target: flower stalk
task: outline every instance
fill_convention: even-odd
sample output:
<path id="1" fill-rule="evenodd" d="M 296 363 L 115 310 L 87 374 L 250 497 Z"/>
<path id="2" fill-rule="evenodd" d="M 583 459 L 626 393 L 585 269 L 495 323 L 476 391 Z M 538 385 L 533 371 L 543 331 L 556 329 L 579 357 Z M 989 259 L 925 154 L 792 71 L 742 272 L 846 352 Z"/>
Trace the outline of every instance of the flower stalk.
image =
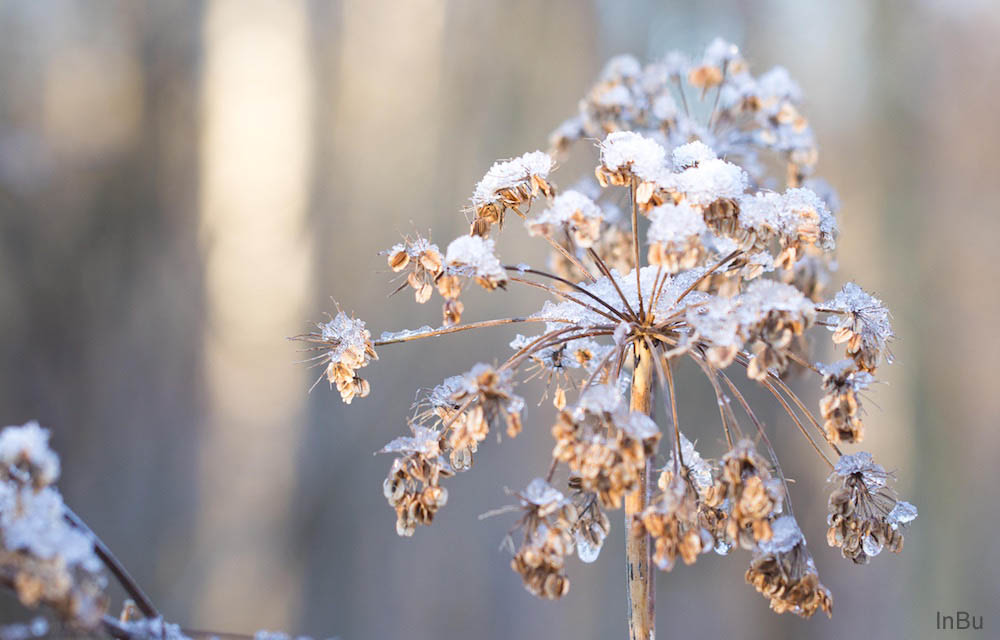
<path id="1" fill-rule="evenodd" d="M 652 640 L 655 636 L 655 580 L 651 564 L 650 537 L 636 519 L 647 507 L 652 475 L 652 465 L 647 458 L 640 476 L 638 487 L 625 498 L 626 551 L 625 556 L 628 627 L 630 640 Z M 653 405 L 653 357 L 645 341 L 636 341 L 635 346 L 635 364 L 630 397 L 630 410 L 650 415 Z"/>

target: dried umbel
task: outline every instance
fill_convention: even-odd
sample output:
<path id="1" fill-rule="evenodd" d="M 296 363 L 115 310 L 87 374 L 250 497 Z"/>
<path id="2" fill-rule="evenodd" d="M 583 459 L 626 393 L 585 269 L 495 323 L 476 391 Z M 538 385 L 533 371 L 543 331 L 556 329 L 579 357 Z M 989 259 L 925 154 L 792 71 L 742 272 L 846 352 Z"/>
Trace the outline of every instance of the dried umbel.
<path id="1" fill-rule="evenodd" d="M 752 442 L 744 439 L 722 457 L 721 483 L 711 491 L 709 503 L 715 505 L 726 499 L 730 502 L 730 511 L 727 520 L 727 536 L 742 548 L 752 550 L 760 543 L 772 538 L 771 519 L 782 510 L 782 490 L 780 481 L 772 476 L 767 467 L 767 463 L 757 452 Z"/>
<path id="2" fill-rule="evenodd" d="M 446 489 L 440 486 L 440 478 L 452 475 L 451 469 L 441 456 L 440 434 L 437 430 L 416 426 L 412 437 L 399 437 L 388 444 L 380 451 L 384 453 L 399 453 L 404 454 L 394 460 L 388 475 L 383 484 L 384 496 L 397 513 L 396 530 L 398 535 L 406 537 L 413 535 L 417 525 L 429 525 L 438 509 L 446 504 L 448 495 Z"/>
<path id="3" fill-rule="evenodd" d="M 589 387 L 582 396 L 577 406 L 570 410 L 561 411 L 552 432 L 556 442 L 552 458 L 566 464 L 582 489 L 596 494 L 602 508 L 620 509 L 624 495 L 636 489 L 646 460 L 654 454 L 660 433 L 654 422 L 645 414 L 627 411 L 617 390 L 607 384 Z"/>
<path id="4" fill-rule="evenodd" d="M 61 495 L 53 485 L 59 475 L 59 459 L 48 445 L 49 433 L 33 422 L 20 427 L 5 427 L 0 434 L 0 582 L 14 590 L 22 604 L 31 607 L 42 605 L 52 608 L 67 622 L 84 629 L 93 629 L 99 624 L 107 607 L 106 582 L 90 535 L 69 524 Z"/>
<path id="5" fill-rule="evenodd" d="M 604 510 L 625 509 L 631 635 L 651 638 L 651 561 L 665 569 L 692 562 L 709 548 L 724 555 L 738 548 L 754 553 L 748 580 L 771 600 L 774 611 L 809 615 L 832 606 L 791 513 L 791 497 L 775 452 L 786 444 L 767 431 L 740 389 L 755 384 L 771 395 L 826 466 L 840 468 L 841 444 L 861 441 L 860 392 L 874 383 L 878 364 L 891 361 L 889 313 L 880 301 L 851 282 L 828 300 L 837 233 L 837 201 L 830 188 L 814 176 L 818 157 L 812 133 L 800 110 L 801 92 L 782 67 L 755 77 L 735 46 L 719 40 L 694 61 L 676 52 L 644 66 L 628 55 L 611 60 L 574 115 L 552 134 L 550 153 L 535 152 L 494 164 L 474 189 L 472 231 L 453 240 L 442 253 L 423 239 L 406 239 L 388 252 L 390 269 L 405 276 L 419 303 L 431 298 L 430 283 L 444 301 L 443 326 L 383 333 L 377 342 L 353 329 L 353 351 L 330 350 L 321 357 L 342 367 L 347 399 L 368 389 L 353 387 L 357 370 L 375 356 L 373 348 L 507 325 L 528 326 L 510 342 L 511 355 L 448 379 L 419 402 L 406 437 L 391 446 L 402 455 L 394 464 L 385 488 L 403 536 L 430 520 L 446 499 L 439 478 L 468 469 L 491 433 L 514 435 L 528 427 L 515 385 L 539 380 L 556 409 L 550 470 L 521 496 L 523 538 L 512 563 L 531 592 L 551 599 L 567 591 L 566 560 L 575 547 L 582 560 L 591 562 L 600 551 L 610 520 Z M 905 503 L 887 503 L 884 492 L 866 495 L 852 474 L 831 500 L 831 541 L 856 560 L 874 543 L 894 547 L 900 525 L 913 518 Z M 706 442 L 725 441 L 715 459 L 703 458 L 681 433 L 675 380 L 681 361 L 694 364 L 715 391 L 720 432 L 698 434 Z M 487 292 L 506 290 L 505 305 L 517 306 L 516 290 L 547 294 L 543 307 L 500 318 L 467 321 L 461 293 L 471 281 Z M 495 239 L 509 210 L 523 218 L 528 236 L 548 245 L 550 270 L 500 260 Z M 592 176 L 574 177 L 559 191 L 554 167 L 585 140 L 597 140 L 599 159 Z M 825 391 L 817 418 L 785 381 L 793 370 L 807 373 Z M 833 348 L 845 350 L 847 360 L 830 365 L 815 362 L 810 337 L 831 335 Z M 652 472 L 661 438 L 671 452 L 655 489 Z M 650 417 L 657 401 L 667 418 L 659 425 Z M 556 487 L 562 483 L 575 493 L 570 501 Z"/>
<path id="6" fill-rule="evenodd" d="M 542 478 L 535 478 L 520 496 L 523 515 L 517 526 L 523 533 L 523 541 L 517 549 L 510 565 L 522 578 L 526 589 L 534 595 L 548 599 L 558 599 L 569 591 L 569 581 L 565 573 L 565 558 L 574 552 L 574 536 L 572 532 L 578 520 L 577 511 L 574 505 Z"/>
<path id="7" fill-rule="evenodd" d="M 841 548 L 842 554 L 859 564 L 865 564 L 885 548 L 898 553 L 903 545 L 901 526 L 915 519 L 917 512 L 912 504 L 897 499 L 894 492 L 888 487 L 889 474 L 879 465 L 875 463 L 869 453 L 861 452 L 841 457 L 829 479 L 838 485 L 830 497 L 828 522 L 830 526 L 827 537 L 830 546 Z"/>
<path id="8" fill-rule="evenodd" d="M 860 443 L 864 434 L 864 427 L 861 417 L 861 404 L 858 393 L 867 388 L 874 381 L 870 373 L 858 369 L 855 361 L 847 359 L 829 365 L 820 366 L 819 370 L 823 377 L 822 385 L 825 393 L 820 402 L 820 414 L 824 421 L 824 428 L 828 439 L 832 442 Z"/>
<path id="9" fill-rule="evenodd" d="M 476 187 L 472 199 L 472 203 L 475 216 L 471 233 L 476 236 L 486 236 L 493 225 L 503 226 L 505 210 L 509 208 L 520 213 L 518 207 L 530 204 L 531 200 L 540 193 L 549 197 L 554 193 L 547 180 L 554 163 L 550 156 L 538 150 L 508 161 L 497 161 Z"/>
<path id="10" fill-rule="evenodd" d="M 388 264 L 392 271 L 398 273 L 406 273 L 406 282 L 404 286 L 408 286 L 413 289 L 416 302 L 423 304 L 431 298 L 437 278 L 441 276 L 443 271 L 443 257 L 438 247 L 419 235 L 414 238 L 405 237 L 403 242 L 395 245 L 386 252 Z"/>
<path id="11" fill-rule="evenodd" d="M 818 609 L 832 615 L 832 598 L 828 590 L 819 581 L 814 562 L 805 545 L 805 538 L 792 516 L 783 516 L 774 522 L 772 539 L 761 544 L 755 552 L 750 567 L 746 573 L 746 579 L 757 591 L 770 600 L 770 608 L 778 613 L 792 612 L 803 617 L 811 617 Z"/>
<path id="12" fill-rule="evenodd" d="M 357 370 L 366 366 L 372 360 L 378 360 L 370 334 L 364 322 L 348 315 L 338 309 L 338 313 L 328 322 L 317 324 L 319 331 L 299 336 L 296 338 L 310 344 L 309 350 L 322 352 L 312 359 L 325 366 L 325 375 L 331 387 L 335 385 L 345 403 L 350 404 L 355 397 L 365 398 L 370 392 L 370 384 L 357 374 Z"/>

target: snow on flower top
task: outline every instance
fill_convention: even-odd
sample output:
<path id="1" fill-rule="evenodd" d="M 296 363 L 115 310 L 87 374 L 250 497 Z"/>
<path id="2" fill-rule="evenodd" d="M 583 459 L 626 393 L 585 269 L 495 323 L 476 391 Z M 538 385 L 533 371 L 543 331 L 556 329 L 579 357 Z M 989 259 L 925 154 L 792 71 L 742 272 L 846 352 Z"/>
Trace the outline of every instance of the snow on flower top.
<path id="1" fill-rule="evenodd" d="M 493 282 L 502 282 L 506 280 L 506 273 L 494 252 L 494 240 L 472 235 L 457 238 L 449 244 L 446 253 L 445 260 L 451 273 Z"/>
<path id="2" fill-rule="evenodd" d="M 835 475 L 842 477 L 858 474 L 862 479 L 869 491 L 875 491 L 885 486 L 887 482 L 888 475 L 883 467 L 875 462 L 871 454 L 863 451 L 854 454 L 842 455 L 835 465 L 831 478 Z"/>
<path id="3" fill-rule="evenodd" d="M 681 243 L 694 236 L 699 236 L 707 230 L 702 212 L 693 208 L 683 201 L 677 205 L 667 203 L 654 208 L 650 211 L 649 215 L 651 222 L 647 235 L 647 241 L 651 243 Z"/>
<path id="4" fill-rule="evenodd" d="M 834 343 L 847 343 L 847 354 L 854 359 L 862 369 L 871 371 L 876 367 L 883 356 L 891 363 L 891 355 L 888 349 L 888 343 L 894 336 L 891 324 L 889 311 L 879 299 L 866 292 L 853 282 L 849 282 L 824 306 L 840 312 L 840 316 L 835 325 L 830 327 L 833 332 Z"/>
<path id="5" fill-rule="evenodd" d="M 845 387 L 855 392 L 864 390 L 871 386 L 875 380 L 869 372 L 857 370 L 855 362 L 851 359 L 842 359 L 833 363 L 817 363 L 816 367 L 819 373 L 825 377 L 829 377 L 835 379 L 842 379 Z"/>
<path id="6" fill-rule="evenodd" d="M 600 145 L 600 156 L 602 165 L 610 171 L 618 173 L 626 173 L 630 171 L 643 180 L 656 180 L 665 168 L 666 152 L 662 146 L 654 140 L 630 131 L 617 131 L 609 134 Z"/>
<path id="7" fill-rule="evenodd" d="M 37 422 L 31 421 L 20 427 L 11 426 L 4 428 L 0 435 L 0 462 L 8 474 L 21 467 L 27 467 L 24 471 L 30 474 L 36 486 L 46 486 L 54 483 L 58 478 L 60 471 L 59 457 L 48 447 L 49 435 L 48 430 L 41 428 Z"/>
<path id="8" fill-rule="evenodd" d="M 527 505 L 532 505 L 540 507 L 556 504 L 563 504 L 566 500 L 562 493 L 553 487 L 542 478 L 534 478 L 528 485 L 522 494 L 523 502 Z"/>
<path id="9" fill-rule="evenodd" d="M 623 409 L 623 397 L 619 390 L 613 385 L 594 385 L 585 390 L 581 395 L 577 406 L 578 410 L 596 414 L 614 414 Z"/>
<path id="10" fill-rule="evenodd" d="M 32 421 L 23 426 L 7 426 L 0 433 L 0 458 L 5 467 L 0 474 L 0 552 L 4 572 L 23 602 L 32 604 L 43 603 L 56 608 L 65 616 L 85 626 L 96 625 L 104 611 L 104 579 L 91 535 L 67 521 L 67 510 L 60 493 L 51 483 L 57 479 L 59 472 L 59 458 L 48 446 L 48 432 Z"/>
<path id="11" fill-rule="evenodd" d="M 531 189 L 532 177 L 546 178 L 553 167 L 555 161 L 547 154 L 540 151 L 535 151 L 507 161 L 498 161 L 491 167 L 481 181 L 477 184 L 472 197 L 473 206 L 478 210 L 487 205 L 498 201 L 501 192 L 507 190 L 514 191 L 525 188 Z"/>
<path id="12" fill-rule="evenodd" d="M 671 157 L 674 168 L 678 170 L 682 170 L 696 166 L 702 162 L 717 159 L 716 153 L 703 142 L 699 140 L 675 147 L 671 153 Z"/>
<path id="13" fill-rule="evenodd" d="M 716 158 L 701 161 L 698 165 L 686 169 L 680 173 L 672 175 L 670 185 L 685 196 L 688 202 L 695 205 L 706 206 L 720 199 L 733 199 L 739 197 L 746 190 L 748 179 L 746 173 L 737 165 Z"/>
<path id="14" fill-rule="evenodd" d="M 437 457 L 440 453 L 439 441 L 441 434 L 437 430 L 417 425 L 415 425 L 413 437 L 402 436 L 395 439 L 384 446 L 379 453 L 415 453 L 429 457 Z"/>

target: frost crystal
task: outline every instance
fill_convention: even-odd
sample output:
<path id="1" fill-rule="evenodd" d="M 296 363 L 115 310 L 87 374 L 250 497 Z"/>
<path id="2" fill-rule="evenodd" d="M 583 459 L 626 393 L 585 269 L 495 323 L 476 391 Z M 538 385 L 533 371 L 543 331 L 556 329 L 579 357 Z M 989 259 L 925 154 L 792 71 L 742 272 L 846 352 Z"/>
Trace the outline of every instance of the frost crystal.
<path id="1" fill-rule="evenodd" d="M 863 320 L 865 331 L 861 337 L 876 343 L 884 344 L 894 336 L 891 325 L 889 312 L 881 300 L 869 294 L 856 284 L 852 282 L 848 282 L 827 305 L 834 309 L 857 315 Z"/>
<path id="2" fill-rule="evenodd" d="M 768 554 L 778 554 L 790 552 L 797 544 L 804 541 L 804 537 L 794 518 L 788 515 L 784 515 L 776 519 L 772 524 L 772 536 L 770 540 L 766 541 L 761 541 L 758 546 L 761 553 Z"/>
<path id="3" fill-rule="evenodd" d="M 681 458 L 685 467 L 688 469 L 691 480 L 696 490 L 700 493 L 704 492 L 713 485 L 712 467 L 704 460 L 694 447 L 693 443 L 689 440 L 681 432 L 680 436 L 681 446 Z M 674 455 L 672 451 L 665 468 L 672 468 L 674 461 Z"/>
<path id="4" fill-rule="evenodd" d="M 835 475 L 845 477 L 855 474 L 859 474 L 869 491 L 875 491 L 885 486 L 887 482 L 888 475 L 883 467 L 875 463 L 870 453 L 866 452 L 857 452 L 859 453 L 841 456 L 835 466 L 831 479 Z"/>
<path id="5" fill-rule="evenodd" d="M 440 452 L 439 439 L 441 435 L 437 430 L 419 426 L 414 427 L 414 437 L 405 436 L 396 438 L 384 446 L 378 453 L 416 453 L 430 457 L 436 457 Z"/>
<path id="6" fill-rule="evenodd" d="M 553 487 L 542 478 L 534 478 L 526 488 L 522 496 L 525 503 L 537 506 L 544 506 L 554 504 L 563 504 L 566 500 L 562 493 Z"/>
<path id="7" fill-rule="evenodd" d="M 602 547 L 593 543 L 589 537 L 580 530 L 577 530 L 574 535 L 577 553 L 580 560 L 585 563 L 594 563 L 598 558 Z"/>
<path id="8" fill-rule="evenodd" d="M 894 530 L 905 524 L 915 520 L 918 514 L 915 506 L 909 502 L 903 501 L 898 501 L 886 518 L 887 521 Z"/>

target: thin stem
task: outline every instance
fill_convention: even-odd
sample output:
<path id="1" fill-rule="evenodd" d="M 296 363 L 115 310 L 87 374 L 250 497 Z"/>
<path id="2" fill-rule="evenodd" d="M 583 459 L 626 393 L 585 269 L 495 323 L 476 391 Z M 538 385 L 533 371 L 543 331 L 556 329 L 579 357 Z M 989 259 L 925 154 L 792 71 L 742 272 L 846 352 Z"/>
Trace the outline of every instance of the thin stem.
<path id="1" fill-rule="evenodd" d="M 564 292 L 542 283 L 515 277 L 510 277 L 509 281 L 519 283 L 546 291 L 553 295 L 563 298 L 589 310 L 617 324 L 618 320 L 613 316 L 590 305 Z M 615 314 L 621 319 L 625 319 L 616 309 Z"/>
<path id="2" fill-rule="evenodd" d="M 779 402 L 793 421 L 815 450 L 833 470 L 834 464 L 825 453 L 819 447 L 810 435 L 795 413 L 782 396 L 769 381 L 765 380 L 762 383 L 774 396 Z"/>
<path id="3" fill-rule="evenodd" d="M 655 592 L 654 575 L 652 571 L 650 537 L 648 533 L 636 531 L 638 517 L 648 504 L 648 489 L 651 484 L 652 466 L 651 461 L 647 459 L 639 476 L 639 486 L 625 498 L 626 558 L 626 587 L 629 640 L 652 640 L 655 636 L 655 621 L 654 610 Z M 630 409 L 650 415 L 653 404 L 653 354 L 643 340 L 634 344 L 636 362 L 632 382 L 630 401 Z"/>
<path id="4" fill-rule="evenodd" d="M 637 183 L 637 178 L 633 175 L 630 181 L 631 219 L 633 239 L 633 247 L 636 277 L 637 295 L 639 306 L 639 313 L 638 318 L 641 323 L 644 319 L 645 315 L 644 310 L 644 305 L 641 288 L 641 261 L 639 251 L 638 226 L 638 217 L 636 197 Z"/>
<path id="5" fill-rule="evenodd" d="M 762 424 L 756 417 L 752 409 L 734 383 L 724 372 L 719 372 L 723 379 L 737 398 L 746 413 L 757 429 L 768 450 L 770 458 L 775 468 L 776 473 L 780 478 L 782 482 L 786 496 L 785 505 L 788 510 L 788 514 L 794 517 L 794 513 L 792 508 L 790 491 L 787 480 L 781 469 L 778 457 L 764 429 Z"/>
<path id="6" fill-rule="evenodd" d="M 728 69 L 728 60 L 723 62 L 722 71 L 722 79 L 718 86 L 714 102 L 707 125 L 707 128 L 710 132 L 712 129 L 720 100 L 722 89 L 725 82 Z"/>
<path id="7" fill-rule="evenodd" d="M 676 394 L 671 366 L 669 360 L 665 360 L 664 364 L 666 371 L 666 379 L 669 390 L 672 420 L 674 429 L 675 443 L 675 472 L 679 478 L 680 467 L 683 463 L 676 399 Z"/>
<path id="8" fill-rule="evenodd" d="M 595 381 L 597 376 L 608 364 L 612 356 L 616 355 L 616 350 L 610 348 L 607 353 L 601 360 L 588 377 L 583 385 L 580 389 L 580 393 L 582 393 Z M 623 346 L 619 351 L 624 348 Z"/>
<path id="9" fill-rule="evenodd" d="M 416 333 L 385 340 L 379 340 L 372 343 L 377 347 L 454 333 L 476 329 L 516 323 L 545 322 L 571 324 L 570 320 L 527 317 L 509 317 L 511 318 L 495 319 L 441 328 L 422 333 Z M 308 336 L 297 336 L 290 339 L 304 339 Z"/>
<path id="10" fill-rule="evenodd" d="M 505 270 L 531 274 L 552 279 L 570 287 L 575 291 L 582 293 L 586 295 L 602 305 L 610 311 L 623 319 L 626 319 L 622 312 L 615 308 L 607 302 L 581 286 L 559 276 L 531 268 L 522 269 L 515 266 L 503 265 Z"/>
<path id="11" fill-rule="evenodd" d="M 129 595 L 135 602 L 137 607 L 144 616 L 151 618 L 160 617 L 156 607 L 120 561 L 118 560 L 107 546 L 78 515 L 67 506 L 64 506 L 64 517 L 70 524 L 90 537 L 97 555 Z"/>
<path id="12" fill-rule="evenodd" d="M 717 269 L 742 253 L 742 250 L 737 249 L 721 260 L 714 265 L 697 279 L 688 287 L 681 294 L 674 302 L 675 305 L 700 285 L 705 279 L 713 274 Z"/>
<path id="13" fill-rule="evenodd" d="M 684 110 L 686 116 L 690 117 L 690 113 L 688 104 L 682 82 L 679 75 L 675 75 L 674 77 L 681 99 Z"/>
<path id="14" fill-rule="evenodd" d="M 617 282 L 604 262 L 592 248 L 588 251 L 600 271 L 607 277 L 614 287 L 628 312 L 638 321 L 638 317 L 624 294 L 620 288 Z"/>
<path id="15" fill-rule="evenodd" d="M 550 246 L 566 258 L 580 270 L 584 276 L 592 282 L 596 280 L 586 267 L 574 256 L 553 239 L 549 233 L 546 232 L 542 234 Z M 527 219 L 526 215 L 515 206 L 510 207 L 523 219 Z"/>

